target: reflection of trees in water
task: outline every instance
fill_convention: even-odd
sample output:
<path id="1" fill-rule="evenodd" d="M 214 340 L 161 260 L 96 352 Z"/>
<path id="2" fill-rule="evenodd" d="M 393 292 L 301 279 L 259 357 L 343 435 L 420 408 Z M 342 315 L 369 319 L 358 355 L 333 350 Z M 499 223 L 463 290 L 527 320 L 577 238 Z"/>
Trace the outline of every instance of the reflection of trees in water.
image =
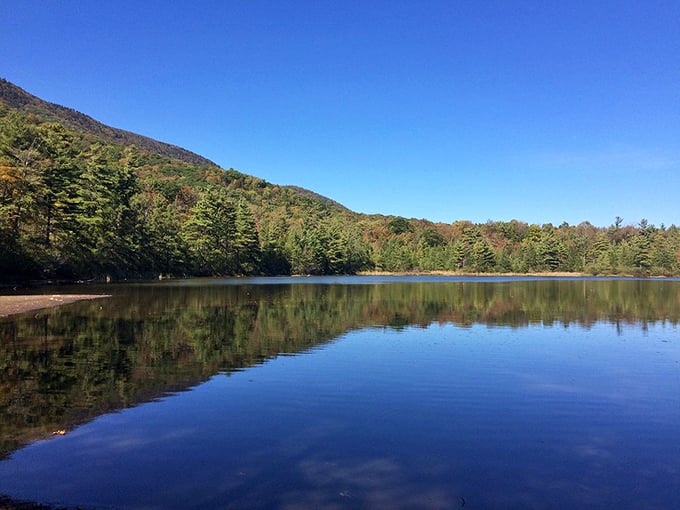
<path id="1" fill-rule="evenodd" d="M 434 322 L 468 326 L 476 323 L 520 328 L 532 323 L 590 326 L 599 321 L 645 325 L 661 321 L 677 324 L 680 317 L 680 286 L 677 282 L 627 280 L 595 281 L 542 280 L 538 281 L 480 282 L 394 283 L 375 285 L 293 285 L 167 286 L 113 286 L 114 296 L 106 301 L 89 301 L 0 322 L 0 453 L 7 453 L 33 438 L 46 436 L 56 429 L 68 428 L 110 410 L 122 408 L 195 385 L 214 374 L 245 368 L 281 353 L 298 353 L 330 340 L 350 330 L 370 326 L 382 326 L 400 329 L 411 325 L 426 326 Z"/>

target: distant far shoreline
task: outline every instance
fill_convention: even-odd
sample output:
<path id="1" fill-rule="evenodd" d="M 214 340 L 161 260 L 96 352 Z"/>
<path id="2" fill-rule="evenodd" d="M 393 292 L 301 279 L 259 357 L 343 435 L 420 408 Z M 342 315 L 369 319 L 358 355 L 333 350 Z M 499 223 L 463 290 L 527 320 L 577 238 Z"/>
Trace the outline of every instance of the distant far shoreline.
<path id="1" fill-rule="evenodd" d="M 579 272 L 530 272 L 526 273 L 506 272 L 470 272 L 438 271 L 407 271 L 401 272 L 379 271 L 366 271 L 358 272 L 357 275 L 362 276 L 448 276 L 471 277 L 541 277 L 545 278 L 558 277 L 575 277 L 604 278 L 619 277 L 623 278 L 640 277 L 644 277 L 644 275 L 621 274 L 606 274 L 594 275 L 589 273 Z"/>

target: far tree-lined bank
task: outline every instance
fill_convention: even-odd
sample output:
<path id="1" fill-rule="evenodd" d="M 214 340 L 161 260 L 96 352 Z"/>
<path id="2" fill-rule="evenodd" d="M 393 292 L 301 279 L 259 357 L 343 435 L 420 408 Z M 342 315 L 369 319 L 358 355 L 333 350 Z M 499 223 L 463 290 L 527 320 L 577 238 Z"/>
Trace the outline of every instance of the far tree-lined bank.
<path id="1" fill-rule="evenodd" d="M 503 222 L 435 224 L 430 221 L 354 213 L 326 198 L 298 188 L 278 186 L 233 170 L 223 170 L 193 154 L 127 133 L 127 137 L 101 135 L 106 130 L 85 129 L 95 121 L 70 110 L 47 104 L 2 80 L 0 99 L 0 281 L 57 277 L 66 278 L 141 277 L 159 275 L 349 274 L 365 270 L 394 271 L 514 272 L 581 272 L 596 274 L 680 275 L 680 230 L 675 226 L 653 226 L 642 220 L 631 226 L 618 217 L 610 227 L 596 227 L 586 222 L 576 225 L 531 225 L 518 221 Z M 145 148 L 121 143 L 128 140 L 140 142 Z"/>

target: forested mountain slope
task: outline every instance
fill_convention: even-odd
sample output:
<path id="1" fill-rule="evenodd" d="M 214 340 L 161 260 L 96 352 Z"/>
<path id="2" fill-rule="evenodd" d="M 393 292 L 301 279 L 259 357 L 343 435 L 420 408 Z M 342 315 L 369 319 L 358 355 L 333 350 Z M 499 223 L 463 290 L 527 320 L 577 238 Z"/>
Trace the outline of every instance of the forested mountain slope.
<path id="1" fill-rule="evenodd" d="M 0 78 L 0 101 L 8 107 L 25 113 L 34 115 L 43 121 L 56 122 L 74 130 L 89 134 L 103 141 L 123 145 L 133 145 L 144 150 L 192 164 L 217 166 L 211 161 L 185 149 L 140 135 L 105 125 L 86 115 L 69 108 L 45 101 L 29 93 L 4 79 Z"/>
<path id="2" fill-rule="evenodd" d="M 426 220 L 354 213 L 330 199 L 294 186 L 279 186 L 231 169 L 225 170 L 189 151 L 107 126 L 73 110 L 42 101 L 6 81 L 0 79 L 0 282 L 46 278 L 91 279 L 107 276 L 132 278 L 163 275 L 344 274 L 363 270 L 402 271 L 507 272 L 567 271 L 600 274 L 680 274 L 680 230 L 676 226 L 656 227 L 642 220 L 635 226 L 625 225 L 619 218 L 606 229 L 585 222 L 575 226 L 531 225 L 518 221 L 503 222 L 435 224 Z"/>
<path id="3" fill-rule="evenodd" d="M 0 281 L 28 278 L 66 278 L 141 277 L 161 274 L 237 274 L 350 273 L 370 266 L 369 245 L 361 240 L 361 232 L 354 229 L 357 215 L 328 199 L 302 189 L 277 186 L 231 169 L 224 170 L 205 159 L 179 148 L 106 126 L 73 110 L 43 102 L 4 80 L 0 87 Z"/>

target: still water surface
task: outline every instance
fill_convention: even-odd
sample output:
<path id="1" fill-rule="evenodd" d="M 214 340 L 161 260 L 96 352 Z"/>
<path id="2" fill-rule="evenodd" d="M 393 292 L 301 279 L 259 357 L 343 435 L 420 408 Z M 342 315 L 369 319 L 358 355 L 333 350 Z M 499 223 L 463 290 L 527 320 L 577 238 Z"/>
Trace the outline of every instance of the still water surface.
<path id="1" fill-rule="evenodd" d="M 1 394 L 0 399 L 0 495 L 68 507 L 105 508 L 591 508 L 680 508 L 680 280 L 643 280 L 418 278 L 264 279 L 196 280 L 104 287 L 111 299 L 75 304 L 0 321 Z"/>

